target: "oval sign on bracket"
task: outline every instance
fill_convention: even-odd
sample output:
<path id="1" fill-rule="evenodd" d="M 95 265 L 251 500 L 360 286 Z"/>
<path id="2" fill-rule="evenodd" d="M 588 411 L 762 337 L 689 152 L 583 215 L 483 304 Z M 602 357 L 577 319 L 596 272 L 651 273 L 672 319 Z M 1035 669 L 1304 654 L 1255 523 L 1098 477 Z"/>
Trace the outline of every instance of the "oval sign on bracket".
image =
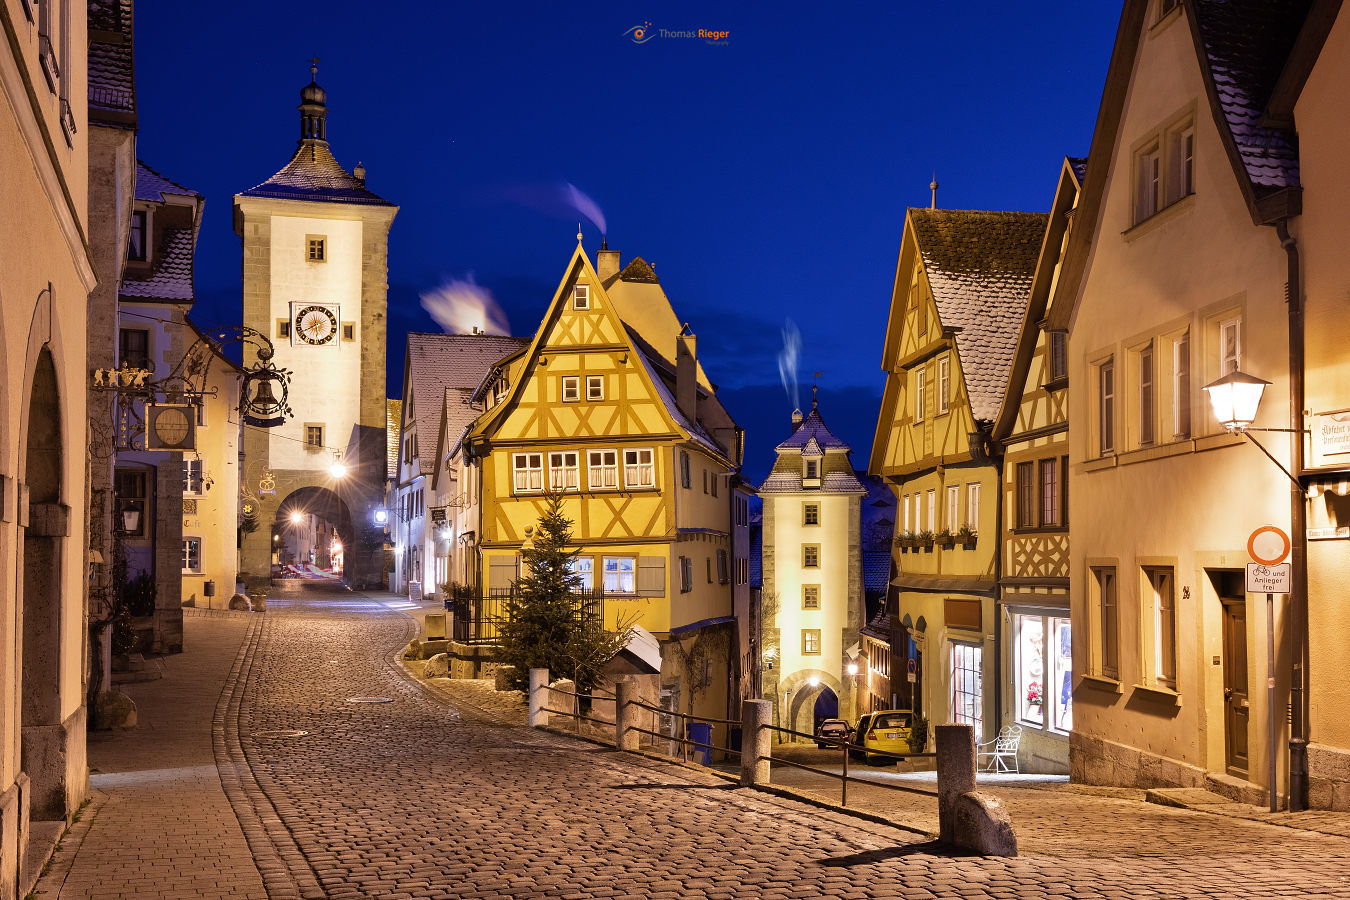
<path id="1" fill-rule="evenodd" d="M 1247 548 L 1249 555 L 1252 560 L 1265 566 L 1275 566 L 1285 561 L 1291 549 L 1291 542 L 1287 533 L 1272 524 L 1256 529 L 1249 538 Z"/>

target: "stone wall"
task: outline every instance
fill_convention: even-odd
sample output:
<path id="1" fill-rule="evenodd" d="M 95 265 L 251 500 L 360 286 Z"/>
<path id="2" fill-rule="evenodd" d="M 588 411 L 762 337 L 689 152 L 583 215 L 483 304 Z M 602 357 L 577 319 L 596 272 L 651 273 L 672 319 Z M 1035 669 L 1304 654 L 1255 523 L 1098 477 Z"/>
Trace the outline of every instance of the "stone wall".
<path id="1" fill-rule="evenodd" d="M 1269 803 L 1265 787 L 1222 774 L 1213 772 L 1122 744 L 1074 732 L 1070 737 L 1069 759 L 1071 783 L 1144 789 L 1165 788 L 1198 788 L 1225 796 L 1235 801 L 1260 806 Z"/>
<path id="2" fill-rule="evenodd" d="M 1350 811 L 1350 751 L 1317 743 L 1309 743 L 1307 749 L 1308 773 L 1308 804 L 1310 808 L 1338 811 Z"/>

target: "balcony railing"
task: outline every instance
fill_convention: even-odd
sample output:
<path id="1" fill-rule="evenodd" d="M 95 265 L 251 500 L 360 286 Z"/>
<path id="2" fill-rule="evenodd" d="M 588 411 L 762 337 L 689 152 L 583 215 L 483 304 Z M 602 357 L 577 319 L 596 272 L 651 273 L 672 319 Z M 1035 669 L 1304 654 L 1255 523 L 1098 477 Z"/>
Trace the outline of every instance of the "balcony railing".
<path id="1" fill-rule="evenodd" d="M 453 586 L 445 599 L 446 610 L 452 613 L 452 638 L 455 642 L 472 645 L 495 645 L 499 643 L 501 626 L 509 621 L 510 603 L 516 588 L 490 589 L 486 593 Z M 604 595 L 602 591 L 572 593 L 572 611 L 574 621 L 580 624 L 598 625 L 603 623 Z"/>

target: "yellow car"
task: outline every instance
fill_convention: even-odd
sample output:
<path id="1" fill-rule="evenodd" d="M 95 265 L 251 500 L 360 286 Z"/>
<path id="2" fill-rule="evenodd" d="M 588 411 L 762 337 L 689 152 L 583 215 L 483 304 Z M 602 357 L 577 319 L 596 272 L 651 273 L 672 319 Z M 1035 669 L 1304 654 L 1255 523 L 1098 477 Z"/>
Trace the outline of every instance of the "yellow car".
<path id="1" fill-rule="evenodd" d="M 870 751 L 876 751 L 904 756 L 910 753 L 909 742 L 912 714 L 910 710 L 888 710 L 874 713 L 871 718 L 863 742 L 866 763 L 870 765 L 895 763 L 897 758 L 891 756 L 882 756 Z"/>

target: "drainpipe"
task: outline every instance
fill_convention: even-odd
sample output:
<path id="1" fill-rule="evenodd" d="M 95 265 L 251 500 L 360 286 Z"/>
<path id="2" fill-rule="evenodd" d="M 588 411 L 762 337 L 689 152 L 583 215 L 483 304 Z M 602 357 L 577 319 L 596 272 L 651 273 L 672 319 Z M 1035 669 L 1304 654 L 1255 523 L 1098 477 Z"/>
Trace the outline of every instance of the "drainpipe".
<path id="1" fill-rule="evenodd" d="M 1290 687 L 1290 723 L 1288 809 L 1292 812 L 1306 809 L 1307 781 L 1307 647 L 1308 641 L 1306 499 L 1301 486 L 1291 485 L 1292 588 L 1290 616 L 1292 669 Z M 1288 260 L 1287 288 L 1288 303 L 1291 471 L 1300 477 L 1304 469 L 1303 437 L 1304 381 L 1304 336 L 1298 249 L 1296 240 L 1288 232 L 1287 219 L 1281 219 L 1274 225 Z"/>

